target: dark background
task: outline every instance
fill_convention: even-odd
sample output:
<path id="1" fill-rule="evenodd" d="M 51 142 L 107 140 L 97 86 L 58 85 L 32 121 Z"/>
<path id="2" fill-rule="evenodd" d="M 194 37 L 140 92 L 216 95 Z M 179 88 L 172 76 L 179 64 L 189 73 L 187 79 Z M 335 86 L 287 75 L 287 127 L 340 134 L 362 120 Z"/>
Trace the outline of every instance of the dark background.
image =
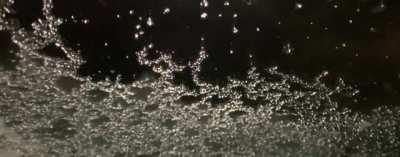
<path id="1" fill-rule="evenodd" d="M 97 80 L 108 78 L 115 79 L 117 75 L 122 75 L 122 81 L 126 83 L 132 82 L 151 70 L 136 62 L 134 52 L 139 50 L 149 43 L 154 43 L 155 49 L 168 53 L 174 51 L 174 60 L 181 64 L 185 64 L 197 57 L 201 44 L 201 36 L 205 39 L 204 46 L 210 56 L 202 66 L 201 78 L 211 83 L 224 85 L 228 76 L 244 80 L 251 61 L 260 69 L 277 65 L 279 71 L 296 75 L 310 81 L 325 71 L 330 72 L 324 79 L 325 83 L 334 86 L 339 78 L 361 90 L 360 94 L 351 100 L 339 100 L 345 103 L 355 104 L 354 108 L 365 110 L 381 105 L 399 105 L 400 101 L 400 0 L 368 0 L 332 1 L 311 0 L 302 2 L 291 0 L 273 1 L 253 0 L 233 0 L 227 8 L 222 0 L 209 0 L 209 8 L 200 8 L 200 1 L 170 0 L 69 0 L 54 0 L 54 16 L 64 19 L 64 23 L 60 26 L 59 31 L 68 46 L 82 51 L 81 55 L 87 61 L 79 70 L 79 76 L 90 76 Z M 20 27 L 32 31 L 31 23 L 42 17 L 42 0 L 15 0 L 14 11 L 7 17 L 19 19 Z M 10 65 L 9 60 L 16 57 L 9 53 L 14 47 L 10 41 L 8 32 L 0 32 L 0 64 Z M 190 73 L 186 70 L 177 74 L 175 82 L 195 89 Z M 55 45 L 51 45 L 42 51 L 44 55 L 65 58 Z M 134 36 L 137 24 L 141 24 L 144 35 L 137 40 Z M 154 20 L 154 26 L 146 26 L 148 16 Z M 199 15 L 206 11 L 208 18 L 201 20 Z M 240 30 L 237 34 L 231 33 L 234 25 Z M 168 7 L 172 12 L 163 15 L 163 10 Z M 296 3 L 301 3 L 304 8 L 296 9 Z M 289 55 L 287 51 L 288 43 L 293 50 Z M 129 14 L 130 10 L 134 10 L 134 15 Z M 238 18 L 233 18 L 234 13 L 238 14 Z M 258 26 L 262 31 L 255 31 Z M 230 55 L 230 49 L 235 52 Z M 84 24 L 85 19 L 90 22 Z M 217 14 L 223 15 L 220 19 Z"/>

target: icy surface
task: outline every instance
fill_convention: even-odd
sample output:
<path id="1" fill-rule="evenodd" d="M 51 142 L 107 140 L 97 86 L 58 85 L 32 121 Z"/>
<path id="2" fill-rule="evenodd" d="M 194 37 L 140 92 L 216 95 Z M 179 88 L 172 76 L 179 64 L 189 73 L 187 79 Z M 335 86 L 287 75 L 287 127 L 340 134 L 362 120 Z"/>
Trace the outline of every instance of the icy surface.
<path id="1" fill-rule="evenodd" d="M 154 77 L 150 74 L 145 74 L 138 80 L 128 84 L 109 80 L 94 82 L 88 77 L 77 77 L 77 69 L 85 62 L 76 51 L 65 46 L 56 28 L 63 22 L 51 14 L 52 4 L 51 0 L 44 0 L 43 14 L 45 18 L 36 20 L 32 25 L 33 31 L 18 28 L 12 19 L 0 18 L 0 30 L 11 32 L 11 40 L 18 48 L 17 54 L 18 62 L 14 70 L 0 70 L 0 156 L 137 156 L 141 155 L 146 156 L 395 156 L 400 154 L 400 107 L 380 107 L 368 113 L 355 112 L 338 106 L 337 98 L 350 98 L 358 93 L 357 89 L 351 87 L 339 80 L 335 88 L 329 88 L 320 81 L 324 74 L 312 81 L 305 81 L 295 76 L 279 72 L 276 67 L 257 69 L 251 64 L 245 80 L 229 78 L 226 86 L 219 86 L 200 80 L 201 65 L 208 56 L 208 52 L 204 48 L 198 52 L 198 57 L 186 65 L 175 63 L 171 55 L 155 50 L 159 55 L 154 59 L 148 59 L 149 52 L 153 47 L 152 43 L 145 45 L 142 50 L 134 54 L 141 65 L 150 67 L 160 77 Z M 173 84 L 174 72 L 190 69 L 196 89 L 190 89 L 186 86 Z M 52 44 L 61 49 L 67 59 L 43 55 L 39 52 Z M 286 55 L 297 51 L 288 42 L 283 50 Z M 158 23 L 149 17 L 144 20 L 148 27 L 156 27 Z M 203 0 L 199 6 L 203 9 L 208 8 L 208 2 Z M 301 10 L 304 6 L 300 3 L 296 3 L 294 10 Z M 160 12 L 166 14 L 174 11 L 164 7 Z M 7 6 L 13 3 L 1 0 L 1 5 Z M 233 26 L 233 33 L 239 33 L 240 28 Z M 260 73 L 267 74 L 273 79 L 262 77 Z M 257 1 L 248 0 L 246 4 L 251 5 Z M 207 14 L 201 14 L 199 18 L 207 19 Z M 6 6 L 0 12 L 4 14 L 8 10 Z M 376 8 L 377 13 L 385 8 Z M 230 6 L 229 0 L 223 5 Z"/>

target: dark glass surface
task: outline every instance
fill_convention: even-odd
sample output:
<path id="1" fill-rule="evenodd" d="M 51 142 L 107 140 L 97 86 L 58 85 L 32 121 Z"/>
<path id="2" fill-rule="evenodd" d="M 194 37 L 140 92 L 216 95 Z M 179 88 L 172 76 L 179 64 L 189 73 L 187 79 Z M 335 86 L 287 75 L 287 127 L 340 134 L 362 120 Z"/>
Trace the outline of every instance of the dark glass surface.
<path id="1" fill-rule="evenodd" d="M 16 47 L 12 42 L 11 39 L 11 35 L 9 32 L 5 31 L 0 31 L 0 68 L 4 68 L 6 70 L 10 70 L 15 69 L 15 66 L 17 62 L 17 58 L 14 54 L 17 48 Z"/>

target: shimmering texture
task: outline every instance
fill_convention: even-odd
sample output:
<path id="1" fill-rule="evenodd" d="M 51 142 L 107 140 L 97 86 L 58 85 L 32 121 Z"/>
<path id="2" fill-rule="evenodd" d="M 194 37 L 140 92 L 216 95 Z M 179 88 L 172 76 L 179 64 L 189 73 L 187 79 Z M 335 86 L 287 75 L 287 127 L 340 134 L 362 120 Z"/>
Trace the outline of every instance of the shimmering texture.
<path id="1" fill-rule="evenodd" d="M 10 32 L 11 45 L 16 45 L 14 55 L 19 58 L 13 70 L 0 70 L 0 153 L 29 156 L 198 156 L 371 156 L 395 156 L 400 153 L 400 108 L 395 106 L 379 106 L 367 113 L 360 112 L 349 109 L 354 101 L 345 101 L 346 105 L 340 107 L 339 100 L 351 100 L 360 93 L 359 89 L 345 83 L 344 79 L 337 79 L 333 86 L 329 86 L 323 81 L 334 72 L 323 71 L 311 80 L 307 80 L 295 74 L 283 73 L 280 66 L 258 66 L 258 61 L 264 52 L 254 50 L 250 53 L 244 53 L 233 44 L 217 55 L 228 56 L 241 55 L 237 57 L 248 61 L 242 77 L 229 76 L 223 85 L 207 81 L 202 78 L 207 65 L 216 55 L 212 46 L 215 35 L 207 33 L 200 37 L 196 36 L 200 49 L 195 51 L 196 55 L 184 64 L 176 60 L 176 50 L 158 46 L 163 42 L 150 40 L 151 29 L 167 26 L 157 16 L 141 15 L 143 11 L 129 9 L 126 14 L 135 15 L 131 34 L 125 34 L 129 38 L 135 38 L 140 46 L 134 51 L 118 56 L 117 61 L 132 60 L 140 66 L 149 68 L 140 72 L 134 81 L 125 83 L 119 67 L 99 69 L 100 73 L 112 73 L 116 78 L 107 77 L 103 80 L 97 80 L 91 75 L 77 75 L 84 65 L 91 61 L 91 57 L 98 57 L 102 60 L 110 60 L 116 57 L 107 53 L 80 53 L 89 49 L 80 48 L 78 41 L 75 46 L 71 46 L 60 32 L 64 25 L 78 22 L 90 26 L 97 21 L 88 18 L 87 24 L 78 15 L 68 18 L 55 16 L 52 12 L 54 4 L 51 0 L 43 0 L 43 18 L 33 20 L 32 31 L 10 21 L 22 19 L 1 16 L 0 20 L 1 30 Z M 243 37 L 248 32 L 263 33 L 268 31 L 268 26 L 253 25 L 249 26 L 238 21 L 247 15 L 233 13 L 222 17 L 237 19 L 225 27 L 217 29 L 226 29 L 226 35 Z M 276 53 L 291 57 L 302 52 L 298 39 L 285 40 L 284 44 L 278 46 Z M 115 46 L 117 39 L 99 39 L 100 50 L 121 47 Z M 175 83 L 179 73 L 187 73 L 191 82 L 184 85 Z M 337 48 L 346 49 L 354 45 L 347 41 L 335 42 Z M 195 16 L 200 24 L 210 25 L 207 20 L 215 20 L 216 14 L 210 13 L 206 21 Z M 201 0 L 200 9 L 214 7 L 212 1 Z M 111 16 L 120 22 L 127 18 L 122 12 Z M 168 14 L 164 16 L 165 6 L 156 11 L 164 17 L 175 13 L 175 8 Z M 226 7 L 234 7 L 237 1 L 225 1 L 222 5 Z M 262 1 L 244 0 L 245 4 L 255 6 Z M 310 7 L 305 2 L 300 10 L 294 10 L 300 12 Z M 12 3 L 0 1 L 2 5 L 10 7 Z M 218 72 L 225 67 L 211 66 Z M 305 35 L 301 38 L 314 39 L 313 35 Z M 106 6 L 109 1 L 105 0 L 99 5 Z M 49 53 L 64 57 L 52 57 Z M 305 25 L 311 25 L 308 19 Z M 137 68 L 128 64 L 128 68 Z M 287 21 L 283 19 L 282 26 Z M 318 25 L 316 20 L 312 25 Z M 119 25 L 109 24 L 113 27 Z M 338 5 L 338 9 L 344 5 Z"/>

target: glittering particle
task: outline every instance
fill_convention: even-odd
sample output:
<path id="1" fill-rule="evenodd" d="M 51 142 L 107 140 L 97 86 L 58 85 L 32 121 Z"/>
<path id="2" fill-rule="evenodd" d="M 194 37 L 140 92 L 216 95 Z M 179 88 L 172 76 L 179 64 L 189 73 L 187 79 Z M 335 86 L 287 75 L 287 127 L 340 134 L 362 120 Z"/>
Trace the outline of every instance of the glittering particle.
<path id="1" fill-rule="evenodd" d="M 229 1 L 225 1 L 224 4 L 224 6 L 230 6 L 230 2 Z"/>
<path id="2" fill-rule="evenodd" d="M 199 16 L 203 19 L 206 19 L 208 15 L 208 14 L 204 12 Z"/>
<path id="3" fill-rule="evenodd" d="M 298 10 L 303 8 L 303 4 L 301 3 L 296 3 L 295 5 L 295 9 Z"/>
<path id="4" fill-rule="evenodd" d="M 170 11 L 170 8 L 165 8 L 163 11 L 164 16 L 165 15 L 169 13 L 170 13 L 171 9 Z"/>
<path id="5" fill-rule="evenodd" d="M 334 3 L 333 8 L 337 9 L 339 6 L 340 5 L 335 4 Z"/>
<path id="6" fill-rule="evenodd" d="M 148 49 L 149 47 L 150 49 L 154 47 L 154 43 L 153 45 L 152 43 L 148 45 Z"/>
<path id="7" fill-rule="evenodd" d="M 89 24 L 87 23 L 91 22 L 87 19 L 85 19 L 81 21 L 85 24 Z"/>
<path id="8" fill-rule="evenodd" d="M 138 30 L 141 28 L 141 24 L 140 26 L 139 24 L 134 27 Z"/>
<path id="9" fill-rule="evenodd" d="M 294 53 L 294 49 L 291 43 L 286 43 L 283 47 L 283 52 L 286 54 L 293 54 Z"/>
<path id="10" fill-rule="evenodd" d="M 220 22 L 225 18 L 214 19 L 215 15 L 219 17 L 226 16 L 229 22 L 222 28 L 229 37 L 242 31 L 228 44 L 213 40 L 205 29 L 201 28 L 200 42 L 197 35 L 192 35 L 200 45 L 200 49 L 186 65 L 176 61 L 174 49 L 160 49 L 159 43 L 153 30 L 164 31 L 170 26 L 162 20 L 173 16 L 180 11 L 178 6 L 171 16 L 158 16 L 170 13 L 170 8 L 165 8 L 165 4 L 146 10 L 129 11 L 130 16 L 125 18 L 126 10 L 120 15 L 118 22 L 129 19 L 128 32 L 120 31 L 130 42 L 118 42 L 98 34 L 96 45 L 110 52 L 105 55 L 93 56 L 106 60 L 106 64 L 89 66 L 111 67 L 107 69 L 94 69 L 90 76 L 77 76 L 78 67 L 92 61 L 83 59 L 79 54 L 80 48 L 69 48 L 59 33 L 63 22 L 72 25 L 82 25 L 86 29 L 102 20 L 78 14 L 66 16 L 62 18 L 55 17 L 52 12 L 54 0 L 44 0 L 43 14 L 45 18 L 36 20 L 31 31 L 19 28 L 18 23 L 14 25 L 4 16 L 0 16 L 0 29 L 11 32 L 12 42 L 19 48 L 12 52 L 22 59 L 16 64 L 17 68 L 11 72 L 0 68 L 0 152 L 5 148 L 15 149 L 24 156 L 213 156 L 222 154 L 226 156 L 315 156 L 379 156 L 383 154 L 390 156 L 397 156 L 400 145 L 398 129 L 399 128 L 400 108 L 390 106 L 380 106 L 369 113 L 360 113 L 339 105 L 338 100 L 353 100 L 345 102 L 351 104 L 368 98 L 352 99 L 360 93 L 357 88 L 347 84 L 340 78 L 336 84 L 328 86 L 322 81 L 338 74 L 336 70 L 323 70 L 307 81 L 293 73 L 288 74 L 282 71 L 290 66 L 273 65 L 259 68 L 256 61 L 274 54 L 273 50 L 281 57 L 291 62 L 316 61 L 311 59 L 307 60 L 296 60 L 297 55 L 308 58 L 302 49 L 309 50 L 315 40 L 320 39 L 317 31 L 326 30 L 322 32 L 323 36 L 335 35 L 336 26 L 306 17 L 293 20 L 305 24 L 298 28 L 289 17 L 283 17 L 266 25 L 249 20 L 249 25 L 239 20 L 249 18 L 242 9 L 251 7 L 241 5 L 237 8 L 232 1 L 220 1 L 218 7 L 224 2 L 223 10 L 214 10 L 214 1 L 201 0 L 201 19 L 196 18 L 199 12 L 195 12 L 193 21 L 197 22 L 210 16 L 210 20 L 199 22 L 209 24 L 214 29 L 213 20 Z M 244 76 L 240 80 L 232 76 L 227 77 L 224 86 L 211 83 L 203 80 L 204 65 L 216 55 L 224 56 L 223 60 L 228 60 L 229 64 L 224 65 L 235 71 L 234 58 L 248 61 Z M 280 38 L 276 49 L 266 49 L 260 53 L 253 49 L 242 48 L 242 43 L 252 45 L 253 40 L 269 36 Z M 40 55 L 36 52 L 54 42 L 70 60 L 61 60 Z M 139 79 L 126 84 L 120 70 L 132 68 L 129 61 L 136 61 L 150 70 L 128 75 Z M 344 47 L 359 46 L 351 39 L 343 39 L 337 36 L 338 40 L 329 40 L 330 46 L 347 51 Z M 127 53 L 115 57 L 112 48 L 124 45 L 132 46 L 138 49 L 126 49 Z M 359 18 L 354 16 L 354 7 L 349 15 L 343 16 L 342 23 L 361 23 Z M 178 84 L 181 73 L 189 76 L 194 89 Z M 378 23 L 359 27 L 365 31 L 383 30 Z M 223 66 L 214 66 L 207 70 L 217 74 L 227 72 Z M 360 61 L 368 52 L 357 50 L 357 52 L 343 54 L 358 56 Z M 113 7 L 112 1 L 98 1 L 101 6 L 107 9 Z M 270 33 L 270 28 L 284 29 L 290 26 L 291 31 L 286 32 Z M 255 10 L 262 1 L 242 0 L 242 4 L 254 4 Z M 288 11 L 301 18 L 300 12 L 293 12 L 293 3 L 287 3 Z M 388 91 L 394 90 L 394 84 L 384 82 L 383 88 Z M 214 51 L 211 44 L 222 45 L 226 48 L 222 51 Z M 112 75 L 117 77 L 107 77 L 103 80 L 94 79 L 94 75 Z M 389 61 L 396 56 L 383 54 L 379 59 Z M 117 68 L 111 61 L 118 57 L 123 66 Z M 297 2 L 295 9 L 306 9 L 305 4 Z M 322 56 L 333 52 L 317 51 L 313 55 Z M 382 11 L 365 10 L 366 14 L 376 14 Z M 111 20 L 115 20 L 116 12 L 108 15 Z M 263 41 L 262 44 L 273 45 L 277 43 Z M 161 39 L 172 40 L 173 34 Z M 393 76 L 400 77 L 397 71 Z M 375 86 L 381 83 L 372 81 Z M 307 31 L 301 30 L 305 25 Z M 302 31 L 297 34 L 296 28 Z"/>
<path id="11" fill-rule="evenodd" d="M 371 12 L 376 13 L 380 13 L 386 11 L 387 7 L 383 0 L 381 0 L 381 2 L 376 7 L 372 8 Z"/>
<path id="12" fill-rule="evenodd" d="M 239 32 L 239 29 L 235 26 L 234 25 L 232 31 L 235 35 L 236 34 Z"/>
<path id="13" fill-rule="evenodd" d="M 210 5 L 209 4 L 207 0 L 202 0 L 201 4 L 200 5 L 205 8 L 206 8 Z"/>
<path id="14" fill-rule="evenodd" d="M 154 22 L 152 18 L 150 16 L 147 20 L 147 22 L 146 22 L 148 26 L 153 26 L 154 24 Z"/>

